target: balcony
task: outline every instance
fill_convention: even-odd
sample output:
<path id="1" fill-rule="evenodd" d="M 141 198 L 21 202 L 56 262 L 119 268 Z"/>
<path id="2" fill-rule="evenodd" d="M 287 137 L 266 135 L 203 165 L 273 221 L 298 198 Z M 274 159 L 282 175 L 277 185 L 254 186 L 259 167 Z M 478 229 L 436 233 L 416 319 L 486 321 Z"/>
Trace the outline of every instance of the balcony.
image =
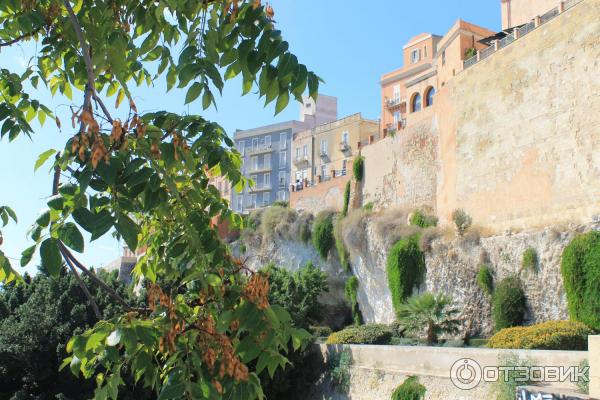
<path id="1" fill-rule="evenodd" d="M 321 150 L 319 154 L 320 157 L 323 162 L 329 162 L 329 155 L 327 151 L 325 151 Z"/>
<path id="2" fill-rule="evenodd" d="M 251 174 L 266 172 L 268 172 L 272 170 L 271 164 L 264 164 L 262 165 L 251 165 L 248 170 L 248 173 Z"/>
<path id="3" fill-rule="evenodd" d="M 397 122 L 398 123 L 392 124 L 387 124 L 385 129 L 384 130 L 384 134 L 392 136 L 396 134 L 399 130 L 404 129 L 406 126 L 406 119 L 402 119 Z"/>
<path id="4" fill-rule="evenodd" d="M 263 192 L 272 190 L 272 188 L 270 184 L 266 185 L 263 184 L 263 185 L 250 188 L 250 192 L 253 193 Z"/>
<path id="5" fill-rule="evenodd" d="M 262 154 L 268 153 L 272 152 L 272 146 L 270 145 L 260 145 L 262 146 L 253 147 L 246 149 L 246 152 L 248 156 L 252 156 Z"/>
<path id="6" fill-rule="evenodd" d="M 348 156 L 351 152 L 351 148 L 348 142 L 344 141 L 343 141 L 341 142 L 340 143 L 340 151 L 345 154 L 344 155 Z"/>
<path id="7" fill-rule="evenodd" d="M 301 155 L 294 158 L 294 165 L 299 168 L 303 168 L 309 166 L 310 164 L 309 156 L 307 155 Z"/>
<path id="8" fill-rule="evenodd" d="M 387 108 L 393 108 L 401 106 L 401 105 L 406 103 L 407 102 L 399 97 L 395 97 L 397 98 L 387 98 L 385 99 L 385 103 Z"/>

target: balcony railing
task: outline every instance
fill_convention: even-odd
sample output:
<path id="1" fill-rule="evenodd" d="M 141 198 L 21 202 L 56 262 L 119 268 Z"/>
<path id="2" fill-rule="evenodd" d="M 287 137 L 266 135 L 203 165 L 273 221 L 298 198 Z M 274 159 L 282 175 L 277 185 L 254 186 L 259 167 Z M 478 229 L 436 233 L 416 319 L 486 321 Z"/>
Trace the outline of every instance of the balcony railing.
<path id="1" fill-rule="evenodd" d="M 349 153 L 351 150 L 351 148 L 348 142 L 344 141 L 340 142 L 340 151 L 342 151 L 344 153 Z"/>
<path id="2" fill-rule="evenodd" d="M 262 145 L 255 147 L 247 148 L 246 151 L 248 155 L 256 155 L 265 153 L 269 153 L 273 150 L 271 145 Z"/>
<path id="3" fill-rule="evenodd" d="M 561 1 L 558 6 L 543 14 L 537 17 L 532 21 L 520 27 L 515 28 L 513 32 L 494 44 L 486 48 L 481 50 L 474 56 L 468 59 L 463 62 L 463 69 L 466 69 L 484 59 L 489 57 L 498 50 L 504 47 L 526 35 L 538 27 L 550 21 L 562 13 L 583 1 L 584 0 L 567 0 L 565 1 Z"/>
<path id="4" fill-rule="evenodd" d="M 248 171 L 250 174 L 254 173 L 258 173 L 262 172 L 271 171 L 272 169 L 271 164 L 263 164 L 261 165 L 253 165 L 249 167 Z"/>
<path id="5" fill-rule="evenodd" d="M 386 105 L 388 108 L 392 108 L 400 105 L 405 101 L 400 98 L 400 97 L 397 97 L 393 98 L 386 98 L 385 103 L 386 101 Z"/>
<path id="6" fill-rule="evenodd" d="M 319 154 L 320 158 L 323 160 L 329 160 L 329 153 L 326 151 L 321 150 Z"/>
<path id="7" fill-rule="evenodd" d="M 250 192 L 256 193 L 257 192 L 271 191 L 272 189 L 271 185 L 269 183 L 268 185 L 262 184 L 264 185 L 257 186 L 250 188 Z"/>
<path id="8" fill-rule="evenodd" d="M 299 155 L 301 156 L 296 156 L 294 159 L 294 165 L 298 166 L 309 165 L 310 163 L 310 161 L 308 155 Z"/>

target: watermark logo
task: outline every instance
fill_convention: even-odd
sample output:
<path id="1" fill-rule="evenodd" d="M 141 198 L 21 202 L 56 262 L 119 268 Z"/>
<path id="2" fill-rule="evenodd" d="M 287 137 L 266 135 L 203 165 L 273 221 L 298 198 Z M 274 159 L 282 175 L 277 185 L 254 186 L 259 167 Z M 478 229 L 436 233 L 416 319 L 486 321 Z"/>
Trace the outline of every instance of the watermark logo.
<path id="1" fill-rule="evenodd" d="M 471 359 L 466 358 L 456 361 L 452 366 L 450 374 L 452 382 L 457 388 L 465 390 L 470 390 L 478 386 L 482 378 L 482 368 L 477 362 Z"/>
<path id="2" fill-rule="evenodd" d="M 464 358 L 455 362 L 451 367 L 450 376 L 452 382 L 458 389 L 469 390 L 473 389 L 479 385 L 481 381 L 488 382 L 497 382 L 501 380 L 505 382 L 511 381 L 524 384 L 537 383 L 578 382 L 588 382 L 588 377 L 589 367 L 585 366 L 570 366 L 572 367 L 556 366 L 487 366 L 482 368 L 474 359 Z"/>

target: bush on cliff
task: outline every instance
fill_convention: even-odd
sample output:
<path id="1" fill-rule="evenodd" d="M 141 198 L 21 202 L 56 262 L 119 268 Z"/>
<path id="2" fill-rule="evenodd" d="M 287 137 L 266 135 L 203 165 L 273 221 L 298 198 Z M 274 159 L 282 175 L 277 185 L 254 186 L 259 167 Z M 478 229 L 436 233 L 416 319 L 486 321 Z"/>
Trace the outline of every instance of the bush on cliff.
<path id="1" fill-rule="evenodd" d="M 335 245 L 339 260 L 343 270 L 347 272 L 350 271 L 350 264 L 349 260 L 350 256 L 343 240 L 342 223 L 342 217 L 338 216 L 334 222 L 334 233 Z"/>
<path id="2" fill-rule="evenodd" d="M 526 310 L 526 300 L 520 279 L 515 276 L 510 276 L 499 282 L 494 291 L 492 301 L 492 313 L 494 324 L 494 328 L 497 332 L 502 329 L 520 325 L 523 323 Z"/>
<path id="3" fill-rule="evenodd" d="M 472 224 L 472 219 L 470 215 L 465 211 L 461 209 L 456 209 L 452 214 L 452 219 L 455 224 L 459 236 L 463 236 L 466 231 Z"/>
<path id="4" fill-rule="evenodd" d="M 522 268 L 529 271 L 533 272 L 537 272 L 538 262 L 538 256 L 536 250 L 532 247 L 528 247 L 524 252 L 522 258 Z"/>
<path id="5" fill-rule="evenodd" d="M 596 330 L 600 330 L 600 232 L 593 231 L 575 237 L 563 252 L 561 264 L 561 271 L 566 292 L 570 318 L 582 322 Z"/>
<path id="6" fill-rule="evenodd" d="M 343 205 L 342 216 L 346 216 L 348 212 L 350 199 L 351 185 L 351 181 L 348 181 L 345 186 L 344 197 L 344 201 Z"/>
<path id="7" fill-rule="evenodd" d="M 557 350 L 587 350 L 587 337 L 595 332 L 591 329 L 581 322 L 572 321 L 550 321 L 538 324 L 522 327 L 515 327 L 502 329 L 489 339 L 487 346 L 491 348 L 514 349 L 534 349 Z"/>
<path id="8" fill-rule="evenodd" d="M 357 182 L 361 182 L 363 180 L 364 174 L 364 157 L 359 155 L 354 159 L 353 166 L 353 175 Z"/>
<path id="9" fill-rule="evenodd" d="M 347 279 L 345 286 L 345 295 L 347 299 L 351 305 L 354 324 L 358 326 L 362 323 L 362 316 L 358 304 L 357 295 L 359 283 L 357 276 L 352 276 Z"/>
<path id="10" fill-rule="evenodd" d="M 320 256 L 324 259 L 326 259 L 330 250 L 334 244 L 334 232 L 333 221 L 334 213 L 330 211 L 321 211 L 315 218 L 313 226 L 312 239 L 313 244 Z"/>
<path id="11" fill-rule="evenodd" d="M 486 295 L 491 296 L 493 292 L 493 276 L 491 268 L 487 265 L 481 265 L 477 273 L 476 278 L 477 284 Z"/>
<path id="12" fill-rule="evenodd" d="M 426 389 L 424 385 L 420 384 L 418 378 L 415 376 L 410 376 L 405 379 L 403 383 L 396 388 L 392 394 L 391 400 L 419 400 L 423 399 L 426 393 Z"/>
<path id="13" fill-rule="evenodd" d="M 411 215 L 409 221 L 410 225 L 425 228 L 433 227 L 437 226 L 438 220 L 437 216 L 429 215 L 420 210 L 415 210 Z"/>
<path id="14" fill-rule="evenodd" d="M 425 261 L 424 256 L 419 246 L 419 235 L 415 235 L 400 240 L 392 246 L 387 259 L 387 271 L 388 285 L 391 293 L 394 310 L 398 311 L 403 303 L 412 293 L 414 287 L 419 285 L 423 282 L 425 274 Z"/>
<path id="15" fill-rule="evenodd" d="M 328 338 L 326 342 L 328 344 L 388 344 L 392 336 L 392 331 L 389 326 L 378 324 L 369 324 L 365 325 L 348 327 L 340 331 L 332 333 Z"/>

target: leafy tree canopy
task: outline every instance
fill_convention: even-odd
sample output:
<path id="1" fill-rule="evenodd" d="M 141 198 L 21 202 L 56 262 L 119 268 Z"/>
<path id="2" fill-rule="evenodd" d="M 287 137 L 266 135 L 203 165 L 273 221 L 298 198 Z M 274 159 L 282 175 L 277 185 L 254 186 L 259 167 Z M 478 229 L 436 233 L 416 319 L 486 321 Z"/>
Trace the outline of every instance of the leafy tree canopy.
<path id="1" fill-rule="evenodd" d="M 22 252 L 21 266 L 27 265 L 38 251 L 44 271 L 58 278 L 63 260 L 72 272 L 78 270 L 100 286 L 126 311 L 112 318 L 102 315 L 92 292 L 87 299 L 100 320 L 92 329 L 70 339 L 65 349 L 71 354 L 62 365 L 80 377 L 96 379 L 96 398 L 115 398 L 128 375 L 156 392 L 160 399 L 203 398 L 253 399 L 263 397 L 257 374 L 266 369 L 271 374 L 288 363 L 284 354 L 290 343 L 300 348 L 308 334 L 291 326 L 289 314 L 282 307 L 269 305 L 267 279 L 246 269 L 219 239 L 210 222 L 216 217 L 240 223 L 208 178 L 225 175 L 238 190 L 246 183 L 240 172 L 241 159 L 221 126 L 198 115 L 180 115 L 164 111 L 140 114 L 134 101 L 136 86 L 166 83 L 166 87 L 185 89 L 185 103 L 199 104 L 205 109 L 215 103 L 215 93 L 222 91 L 225 81 L 241 75 L 244 95 L 255 87 L 267 103 L 276 101 L 276 113 L 286 107 L 291 97 L 298 99 L 307 91 L 316 99 L 320 79 L 294 57 L 273 21 L 273 10 L 257 0 L 169 0 L 147 1 L 109 0 L 7 0 L 0 2 L 0 48 L 32 41 L 37 45 L 24 47 L 33 61 L 22 74 L 0 68 L 0 136 L 12 140 L 21 134 L 35 136 L 30 123 L 36 116 L 41 123 L 52 117 L 58 126 L 73 133 L 69 140 L 40 155 L 35 168 L 53 157 L 55 169 L 52 196 L 31 230 L 32 246 Z M 148 281 L 148 307 L 134 307 L 80 263 L 72 252 L 84 252 L 81 229 L 90 233 L 93 241 L 114 229 L 132 250 L 142 249 L 144 253 L 134 271 L 134 281 Z M 30 86 L 39 91 L 45 90 L 73 104 L 71 125 L 55 117 L 49 108 L 25 90 Z M 20 279 L 7 258 L 0 254 L 0 280 Z M 104 106 L 107 98 L 114 98 L 115 112 Z M 68 176 L 66 182 L 59 183 L 60 174 Z"/>

